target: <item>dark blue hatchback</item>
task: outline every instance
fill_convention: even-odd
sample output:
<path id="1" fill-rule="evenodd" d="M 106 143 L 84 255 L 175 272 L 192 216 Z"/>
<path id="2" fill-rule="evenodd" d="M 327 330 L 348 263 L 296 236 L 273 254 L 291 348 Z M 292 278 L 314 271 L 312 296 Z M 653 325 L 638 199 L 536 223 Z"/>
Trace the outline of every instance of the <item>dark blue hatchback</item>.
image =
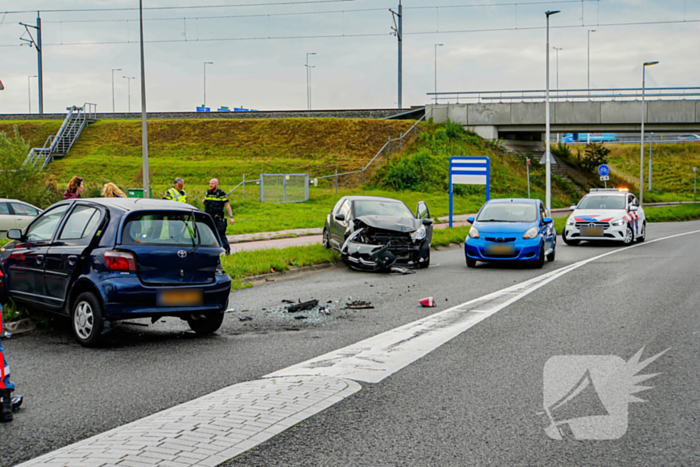
<path id="1" fill-rule="evenodd" d="M 109 328 L 109 321 L 149 317 L 155 320 L 165 316 L 175 316 L 187 321 L 192 329 L 199 334 L 213 333 L 221 326 L 227 305 L 232 282 L 221 266 L 220 256 L 224 252 L 213 220 L 210 216 L 187 204 L 161 200 L 102 198 L 63 201 L 49 208 L 23 231 L 9 230 L 8 237 L 16 240 L 1 250 L 0 295 L 26 305 L 70 316 L 73 333 L 81 345 L 95 346 Z"/>

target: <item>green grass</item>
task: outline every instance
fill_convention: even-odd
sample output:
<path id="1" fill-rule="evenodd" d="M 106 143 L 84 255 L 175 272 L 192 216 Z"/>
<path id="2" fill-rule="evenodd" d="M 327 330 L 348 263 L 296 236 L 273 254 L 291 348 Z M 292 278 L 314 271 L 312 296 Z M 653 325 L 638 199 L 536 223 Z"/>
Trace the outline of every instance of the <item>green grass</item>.
<path id="1" fill-rule="evenodd" d="M 650 192 L 645 192 L 644 197 L 645 202 L 681 201 L 694 199 L 693 188 L 693 176 L 692 167 L 700 167 L 700 143 L 680 143 L 678 144 L 653 144 L 653 151 L 652 164 L 653 174 L 652 185 L 654 189 Z M 640 158 L 640 145 L 605 145 L 612 151 L 608 158 L 612 174 L 624 180 L 630 187 L 639 190 Z M 645 165 L 644 169 L 645 183 L 648 184 L 648 145 L 645 145 Z"/>
<path id="2" fill-rule="evenodd" d="M 24 307 L 18 306 L 11 300 L 9 302 L 2 306 L 2 316 L 3 322 L 9 322 L 16 321 L 22 319 L 29 318 L 30 314 L 28 310 Z M 0 332 L 2 331 L 0 328 Z"/>
<path id="3" fill-rule="evenodd" d="M 460 226 L 458 227 L 439 229 L 434 229 L 431 244 L 434 247 L 448 246 L 452 244 L 463 244 L 468 234 L 471 227 L 469 226 Z"/>
<path id="4" fill-rule="evenodd" d="M 645 208 L 646 220 L 651 223 L 666 222 L 680 222 L 700 219 L 700 204 L 690 204 L 686 205 L 682 205 L 661 207 L 651 207 Z"/>

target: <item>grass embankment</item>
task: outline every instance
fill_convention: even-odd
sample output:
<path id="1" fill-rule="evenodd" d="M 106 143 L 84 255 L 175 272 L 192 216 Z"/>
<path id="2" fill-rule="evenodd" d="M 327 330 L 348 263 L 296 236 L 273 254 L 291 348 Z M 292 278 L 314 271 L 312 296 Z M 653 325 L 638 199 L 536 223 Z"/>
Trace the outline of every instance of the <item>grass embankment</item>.
<path id="1" fill-rule="evenodd" d="M 655 144 L 652 149 L 652 191 L 645 191 L 644 198 L 645 202 L 685 201 L 694 199 L 693 188 L 693 174 L 692 167 L 700 167 L 700 143 Z M 632 188 L 639 190 L 640 156 L 640 145 L 609 145 L 605 146 L 612 151 L 608 157 L 612 174 L 618 178 L 622 179 Z M 645 184 L 648 184 L 648 145 L 645 145 L 645 165 L 644 170 Z"/>
<path id="2" fill-rule="evenodd" d="M 8 135 L 13 135 L 15 126 L 17 126 L 20 135 L 29 143 L 30 147 L 43 147 L 48 137 L 56 134 L 62 125 L 62 121 L 56 120 L 39 121 L 30 120 L 26 121 L 0 121 L 0 133 L 4 132 Z"/>
<path id="3" fill-rule="evenodd" d="M 204 120 L 153 120 L 149 122 L 149 156 L 151 184 L 155 196 L 165 192 L 175 177 L 184 177 L 187 191 L 201 200 L 211 178 L 218 178 L 223 188 L 229 190 L 240 183 L 244 173 L 248 180 L 257 179 L 261 173 L 308 173 L 311 177 L 362 169 L 381 148 L 390 136 L 396 137 L 410 128 L 414 122 L 404 121 L 357 119 L 261 119 L 257 120 L 208 119 Z M 50 169 L 59 182 L 67 182 L 74 174 L 79 174 L 88 181 L 112 181 L 125 188 L 141 186 L 142 171 L 141 146 L 141 122 L 135 121 L 100 120 L 86 129 L 67 157 L 51 164 Z"/>

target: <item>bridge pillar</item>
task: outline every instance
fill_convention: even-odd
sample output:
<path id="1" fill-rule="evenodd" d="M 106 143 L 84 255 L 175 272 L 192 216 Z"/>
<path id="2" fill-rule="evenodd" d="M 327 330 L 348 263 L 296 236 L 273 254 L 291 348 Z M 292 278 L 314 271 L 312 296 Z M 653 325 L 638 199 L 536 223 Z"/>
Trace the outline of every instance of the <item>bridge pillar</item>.
<path id="1" fill-rule="evenodd" d="M 499 137 L 498 127 L 485 125 L 478 126 L 465 126 L 465 130 L 471 131 L 475 133 L 479 136 L 484 139 L 491 140 L 497 140 Z"/>

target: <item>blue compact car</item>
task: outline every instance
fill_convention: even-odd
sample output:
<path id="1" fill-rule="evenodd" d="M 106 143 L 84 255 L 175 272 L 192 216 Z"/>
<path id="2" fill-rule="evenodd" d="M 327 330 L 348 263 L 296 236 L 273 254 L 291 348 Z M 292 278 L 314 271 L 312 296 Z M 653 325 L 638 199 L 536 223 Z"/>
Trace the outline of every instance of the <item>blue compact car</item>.
<path id="1" fill-rule="evenodd" d="M 24 305 L 69 316 L 73 333 L 82 346 L 96 346 L 109 328 L 109 322 L 132 318 L 151 318 L 154 322 L 164 316 L 173 316 L 186 320 L 191 328 L 199 334 L 213 333 L 221 326 L 228 303 L 232 281 L 222 268 L 220 257 L 224 253 L 213 219 L 207 214 L 189 205 L 165 200 L 102 198 L 61 201 L 47 209 L 22 231 L 14 229 L 8 231 L 8 237 L 16 241 L 0 249 L 0 298 L 9 298 Z"/>
<path id="2" fill-rule="evenodd" d="M 482 207 L 476 219 L 470 217 L 468 221 L 473 224 L 465 243 L 465 252 L 467 267 L 475 267 L 477 261 L 493 262 L 498 261 L 521 261 L 530 262 L 534 267 L 543 268 L 545 257 L 550 261 L 554 261 L 556 249 L 556 232 L 550 215 L 541 200 L 523 199 L 499 199 L 489 201 Z"/>

